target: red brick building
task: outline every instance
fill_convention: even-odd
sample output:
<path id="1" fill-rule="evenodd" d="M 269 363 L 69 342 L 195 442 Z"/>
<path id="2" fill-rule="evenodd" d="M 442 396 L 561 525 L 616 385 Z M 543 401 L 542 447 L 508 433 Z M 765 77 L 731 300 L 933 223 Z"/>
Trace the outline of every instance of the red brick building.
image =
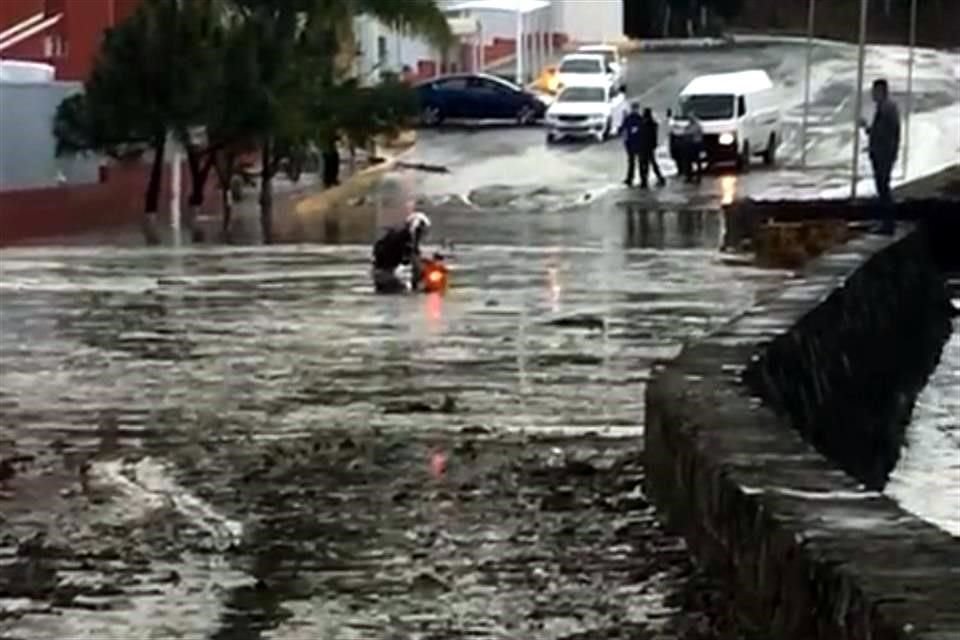
<path id="1" fill-rule="evenodd" d="M 58 80 L 85 80 L 91 70 L 105 30 L 123 20 L 135 10 L 140 0 L 0 0 L 0 58 L 44 62 L 54 66 Z"/>

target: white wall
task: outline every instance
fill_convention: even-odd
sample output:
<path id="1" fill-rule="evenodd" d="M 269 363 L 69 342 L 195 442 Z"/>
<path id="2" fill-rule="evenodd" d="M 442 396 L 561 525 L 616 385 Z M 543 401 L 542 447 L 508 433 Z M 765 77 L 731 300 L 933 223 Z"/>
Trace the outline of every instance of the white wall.
<path id="1" fill-rule="evenodd" d="M 68 184 L 96 183 L 98 179 L 98 159 L 93 157 L 56 158 L 55 153 L 56 142 L 52 130 L 53 118 L 62 99 L 81 91 L 82 84 L 74 82 L 14 83 L 0 82 L 0 190 L 57 186 L 62 178 Z"/>
<path id="2" fill-rule="evenodd" d="M 556 23 L 559 31 L 565 33 L 574 41 L 585 42 L 617 41 L 623 37 L 623 0 L 553 0 Z"/>
<path id="3" fill-rule="evenodd" d="M 572 39 L 583 42 L 590 41 L 617 40 L 623 37 L 623 0 L 551 0 L 551 6 L 542 12 L 544 17 L 536 16 L 528 17 L 528 30 L 533 30 L 534 26 L 548 30 L 551 24 L 555 32 L 565 33 Z M 483 26 L 485 43 L 489 44 L 494 37 L 514 39 L 516 28 L 515 15 L 499 12 L 479 11 L 474 13 L 480 20 Z"/>
<path id="4" fill-rule="evenodd" d="M 361 16 L 355 23 L 355 33 L 361 52 L 356 64 L 356 70 L 359 76 L 369 82 L 377 82 L 380 70 L 392 71 L 399 74 L 404 65 L 409 65 L 415 72 L 418 61 L 424 59 L 436 59 L 437 55 L 428 44 L 421 39 L 408 36 L 394 30 L 371 18 Z M 386 48 L 383 64 L 378 67 L 379 55 L 379 40 L 382 36 L 385 40 Z"/>
<path id="5" fill-rule="evenodd" d="M 573 40 L 583 42 L 615 41 L 623 37 L 623 0 L 551 0 L 551 6 L 538 15 L 527 17 L 527 31 L 551 29 L 556 32 L 565 33 Z M 422 40 L 400 34 L 371 18 L 363 16 L 355 20 L 355 32 L 362 54 L 357 60 L 356 69 L 357 73 L 371 82 L 377 81 L 378 39 L 381 35 L 386 38 L 386 53 L 384 69 L 399 72 L 405 64 L 416 70 L 417 61 L 423 59 L 439 60 L 437 53 Z M 512 39 L 516 36 L 516 16 L 511 13 L 484 11 L 471 12 L 481 22 L 484 44 L 490 44 L 496 37 Z M 437 0 L 441 6 L 451 4 L 458 0 Z"/>

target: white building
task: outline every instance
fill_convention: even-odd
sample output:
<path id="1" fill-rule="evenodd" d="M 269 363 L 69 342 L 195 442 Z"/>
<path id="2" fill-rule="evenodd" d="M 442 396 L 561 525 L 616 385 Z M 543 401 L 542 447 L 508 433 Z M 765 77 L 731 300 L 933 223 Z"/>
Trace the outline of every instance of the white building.
<path id="1" fill-rule="evenodd" d="M 623 23 L 623 5 L 627 0 L 547 0 L 549 6 L 524 16 L 525 32 L 554 33 L 574 42 L 618 42 L 624 38 Z M 357 73 L 369 81 L 376 81 L 380 70 L 399 72 L 406 66 L 416 73 L 431 68 L 431 63 L 438 70 L 442 55 L 422 40 L 398 32 L 369 17 L 361 17 L 356 20 L 355 33 L 360 50 L 357 62 Z M 498 49 L 492 48 L 496 41 L 516 41 L 517 14 L 508 11 L 473 10 L 456 15 L 476 20 L 479 24 L 478 36 L 491 53 L 485 63 L 496 62 Z M 460 4 L 463 0 L 437 0 L 443 9 Z M 517 0 L 490 0 L 496 4 L 508 6 Z M 465 22 L 457 25 L 459 30 Z"/>

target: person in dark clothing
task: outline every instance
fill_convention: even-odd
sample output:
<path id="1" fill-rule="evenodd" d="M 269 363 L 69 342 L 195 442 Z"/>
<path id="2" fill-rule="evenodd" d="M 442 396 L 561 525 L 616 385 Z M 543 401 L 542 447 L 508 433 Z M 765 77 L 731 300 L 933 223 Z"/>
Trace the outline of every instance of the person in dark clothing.
<path id="1" fill-rule="evenodd" d="M 645 150 L 647 143 L 648 128 L 639 112 L 639 104 L 632 102 L 630 112 L 624 119 L 622 127 L 625 149 L 627 156 L 627 173 L 624 183 L 628 186 L 633 186 L 634 176 L 639 164 L 641 183 L 641 187 L 647 188 L 647 174 Z"/>
<path id="2" fill-rule="evenodd" d="M 645 138 L 644 156 L 640 164 L 641 176 L 641 184 L 647 185 L 649 169 L 652 169 L 656 177 L 659 186 L 664 186 L 666 182 L 658 165 L 656 158 L 656 151 L 658 140 L 658 124 L 652 113 L 651 109 L 645 108 L 643 111 L 643 121 L 646 129 Z"/>
<path id="3" fill-rule="evenodd" d="M 895 228 L 893 199 L 890 185 L 892 170 L 899 152 L 900 136 L 900 119 L 897 106 L 889 97 L 889 87 L 886 79 L 879 79 L 873 82 L 872 95 L 875 105 L 875 114 L 872 124 L 868 125 L 865 120 L 861 120 L 861 124 L 867 131 L 869 142 L 869 156 L 873 169 L 881 222 L 881 233 L 892 234 Z"/>
<path id="4" fill-rule="evenodd" d="M 703 138 L 703 131 L 699 119 L 693 112 L 688 114 L 688 123 L 684 130 L 684 137 L 683 152 L 685 156 L 686 182 L 700 182 L 703 173 L 702 160 L 702 153 L 704 149 Z"/>
<path id="5" fill-rule="evenodd" d="M 421 278 L 420 259 L 420 243 L 428 235 L 431 224 L 429 218 L 423 213 L 415 212 L 409 215 L 402 226 L 387 228 L 374 245 L 372 253 L 374 286 L 377 293 L 403 293 L 417 290 Z M 397 272 L 401 265 L 411 265 L 411 277 L 409 286 L 400 278 Z"/>
<path id="6" fill-rule="evenodd" d="M 322 153 L 323 177 L 323 184 L 325 188 L 330 188 L 339 184 L 340 157 L 337 145 L 337 137 L 334 135 L 329 137 Z"/>

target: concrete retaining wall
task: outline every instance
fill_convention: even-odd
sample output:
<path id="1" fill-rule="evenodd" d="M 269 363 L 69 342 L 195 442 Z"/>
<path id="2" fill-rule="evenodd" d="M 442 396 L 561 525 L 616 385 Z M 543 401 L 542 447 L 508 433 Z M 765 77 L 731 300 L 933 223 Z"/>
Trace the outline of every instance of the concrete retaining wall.
<path id="1" fill-rule="evenodd" d="M 841 470 L 841 466 L 878 485 L 885 476 L 902 435 L 903 417 L 939 354 L 949 320 L 945 289 L 922 233 L 909 232 L 892 239 L 873 236 L 862 237 L 812 263 L 804 275 L 658 370 L 647 391 L 646 437 L 647 492 L 672 527 L 683 533 L 700 562 L 730 578 L 739 612 L 767 637 L 781 639 L 943 639 L 960 637 L 960 541 L 902 510 L 897 504 Z M 803 432 L 837 460 L 836 464 L 804 439 Z M 890 398 L 896 398 L 897 409 L 889 414 Z"/>
<path id="2" fill-rule="evenodd" d="M 875 220 L 877 215 L 876 205 L 871 201 L 825 200 L 797 201 L 760 201 L 744 200 L 725 207 L 725 232 L 724 245 L 733 248 L 739 246 L 742 241 L 754 237 L 758 227 L 766 221 L 785 222 L 796 222 L 805 220 L 832 219 L 860 222 Z M 960 253 L 957 249 L 956 238 L 960 238 L 960 199 L 938 198 L 911 198 L 896 203 L 895 214 L 898 220 L 916 223 L 927 232 L 933 258 L 942 269 L 953 271 L 960 269 Z"/>

